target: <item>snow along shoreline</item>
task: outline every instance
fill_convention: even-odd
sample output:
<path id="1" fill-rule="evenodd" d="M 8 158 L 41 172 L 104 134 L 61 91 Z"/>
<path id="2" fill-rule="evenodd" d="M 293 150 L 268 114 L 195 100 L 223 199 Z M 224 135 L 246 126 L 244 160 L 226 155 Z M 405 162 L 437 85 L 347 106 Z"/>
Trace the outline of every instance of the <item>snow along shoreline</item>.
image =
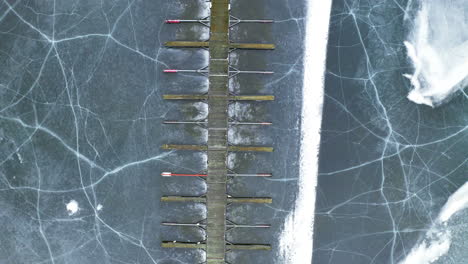
<path id="1" fill-rule="evenodd" d="M 428 264 L 433 263 L 449 251 L 451 243 L 451 234 L 447 224 L 451 217 L 457 213 L 468 208 L 468 182 L 467 182 L 449 197 L 446 203 L 442 208 L 436 222 L 427 232 L 424 238 L 416 245 L 413 248 L 407 256 L 398 264 Z"/>
<path id="2" fill-rule="evenodd" d="M 309 0 L 307 9 L 305 43 L 303 89 L 302 93 L 303 101 L 301 119 L 301 140 L 300 177 L 298 182 L 299 190 L 293 211 L 291 211 L 285 221 L 280 239 L 281 256 L 284 264 L 310 264 L 312 260 L 313 234 L 313 229 L 317 180 L 318 168 L 318 160 L 324 89 L 324 76 L 326 68 L 326 56 L 330 15 L 331 11 L 332 0 Z"/>
<path id="3" fill-rule="evenodd" d="M 413 27 L 408 40 L 404 42 L 408 55 L 416 71 L 412 74 L 405 74 L 404 76 L 410 79 L 413 89 L 409 93 L 407 98 L 412 101 L 418 104 L 424 104 L 433 107 L 439 106 L 447 102 L 461 90 L 468 86 L 468 33 L 466 29 L 468 26 L 468 5 L 466 0 L 420 0 L 419 9 L 413 23 Z"/>

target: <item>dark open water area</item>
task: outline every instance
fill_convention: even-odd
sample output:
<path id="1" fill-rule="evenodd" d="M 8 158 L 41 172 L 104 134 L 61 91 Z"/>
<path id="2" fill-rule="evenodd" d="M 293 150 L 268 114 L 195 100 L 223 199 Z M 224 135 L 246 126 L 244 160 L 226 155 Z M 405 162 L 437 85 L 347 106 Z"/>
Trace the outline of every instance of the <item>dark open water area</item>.
<path id="1" fill-rule="evenodd" d="M 424 242 L 427 231 L 437 228 L 437 233 L 451 233 L 451 243 L 449 252 L 432 263 L 443 264 L 459 264 L 468 263 L 466 238 L 468 233 L 468 211 L 460 211 L 443 227 L 434 227 L 439 212 L 450 196 L 468 180 L 468 130 L 468 98 L 460 93 L 449 102 L 437 108 L 417 105 L 406 98 L 411 85 L 403 75 L 413 71 L 403 44 L 407 37 L 419 1 L 349 1 L 335 0 L 333 4 L 330 25 L 325 86 L 325 97 L 321 138 L 319 172 L 315 221 L 313 263 L 380 264 L 400 263 L 418 243 Z M 410 262 L 417 264 L 430 262 Z M 426 239 L 428 246 L 431 239 Z"/>
<path id="2" fill-rule="evenodd" d="M 207 78 L 194 74 L 166 75 L 161 71 L 168 68 L 197 69 L 207 66 L 207 50 L 192 49 L 169 49 L 162 46 L 166 40 L 205 40 L 209 30 L 200 24 L 184 25 L 166 25 L 163 20 L 203 18 L 204 2 L 179 0 L 91 1 L 55 1 L 4 0 L 0 4 L 0 264 L 76 264 L 117 263 L 147 264 L 201 263 L 205 257 L 202 250 L 161 249 L 161 240 L 203 241 L 204 232 L 194 227 L 161 227 L 160 222 L 196 222 L 204 219 L 206 213 L 204 204 L 162 204 L 159 200 L 162 195 L 202 195 L 206 187 L 202 180 L 194 178 L 161 178 L 160 172 L 198 173 L 206 170 L 206 155 L 200 152 L 166 151 L 160 149 L 161 144 L 206 144 L 207 133 L 202 127 L 161 124 L 165 120 L 200 120 L 206 117 L 206 106 L 201 102 L 167 102 L 162 99 L 162 94 L 203 93 L 207 91 Z M 233 51 L 230 61 L 239 69 L 276 71 L 273 76 L 238 76 L 231 80 L 232 91 L 239 94 L 271 94 L 277 96 L 275 102 L 231 104 L 232 117 L 239 121 L 271 121 L 271 127 L 246 127 L 230 129 L 230 143 L 274 146 L 275 152 L 268 154 L 231 154 L 229 167 L 237 173 L 271 172 L 274 176 L 268 179 L 246 178 L 233 180 L 228 190 L 232 196 L 271 196 L 274 202 L 270 205 L 238 205 L 229 207 L 229 218 L 237 223 L 273 225 L 269 230 L 229 230 L 228 239 L 236 243 L 270 243 L 274 248 L 269 252 L 228 252 L 228 260 L 232 263 L 284 263 L 280 257 L 279 238 L 285 218 L 293 206 L 297 190 L 302 72 L 305 2 L 301 0 L 283 1 L 258 1 L 236 0 L 231 3 L 232 14 L 242 19 L 276 19 L 274 25 L 240 25 L 231 30 L 231 41 L 273 43 L 278 47 L 273 51 Z"/>

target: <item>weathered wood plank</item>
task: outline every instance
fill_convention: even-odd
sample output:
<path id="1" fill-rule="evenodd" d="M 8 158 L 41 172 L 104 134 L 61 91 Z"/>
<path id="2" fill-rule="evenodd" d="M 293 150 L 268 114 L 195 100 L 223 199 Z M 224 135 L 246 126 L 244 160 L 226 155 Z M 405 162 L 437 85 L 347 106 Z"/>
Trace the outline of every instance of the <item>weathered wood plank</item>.
<path id="1" fill-rule="evenodd" d="M 206 244 L 202 243 L 184 242 L 177 242 L 169 241 L 165 241 L 161 243 L 161 247 L 166 248 L 176 248 L 195 249 L 206 249 Z"/>
<path id="2" fill-rule="evenodd" d="M 165 144 L 161 146 L 162 149 L 171 150 L 194 150 L 205 151 L 209 148 L 207 146 L 201 145 L 185 145 L 169 144 Z"/>
<path id="3" fill-rule="evenodd" d="M 228 151 L 245 152 L 273 152 L 274 149 L 271 147 L 266 147 L 248 146 L 229 146 Z"/>
<path id="4" fill-rule="evenodd" d="M 241 198 L 237 197 L 231 197 L 227 199 L 228 203 L 258 203 L 265 204 L 263 203 L 270 204 L 272 203 L 272 198 L 266 197 L 245 197 Z"/>
<path id="5" fill-rule="evenodd" d="M 271 101 L 275 99 L 275 97 L 271 95 L 240 95 L 236 96 L 224 95 L 201 95 L 179 94 L 165 94 L 164 96 L 163 94 L 163 99 L 168 100 L 196 100 L 219 99 L 223 99 L 233 101 Z"/>
<path id="6" fill-rule="evenodd" d="M 217 146 L 195 145 L 187 145 L 169 144 L 165 144 L 161 146 L 162 149 L 171 150 L 193 150 L 198 151 L 217 150 L 226 149 L 227 151 L 240 152 L 273 152 L 274 149 L 272 147 L 252 146 L 221 146 Z"/>
<path id="7" fill-rule="evenodd" d="M 165 241 L 160 244 L 164 248 L 174 248 L 195 249 L 206 249 L 206 243 L 202 243 L 184 242 Z M 226 249 L 231 250 L 270 250 L 272 249 L 271 245 L 267 244 L 229 244 L 225 245 Z M 219 261 L 215 259 L 214 261 Z M 215 262 L 210 262 L 213 263 L 217 263 Z"/>
<path id="8" fill-rule="evenodd" d="M 213 203 L 213 209 L 216 208 L 223 203 L 256 203 L 262 204 L 266 203 L 268 204 L 272 203 L 272 198 L 268 197 L 227 197 L 223 187 L 220 192 L 219 188 L 217 193 L 212 195 L 211 198 L 216 199 L 213 201 L 221 201 L 222 203 Z M 185 202 L 206 203 L 207 201 L 207 197 L 189 196 L 162 196 L 161 199 L 162 202 Z M 216 182 L 211 185 L 217 184 L 219 185 L 224 183 Z M 219 196 L 222 195 L 222 197 Z"/>
<path id="9" fill-rule="evenodd" d="M 177 48 L 208 48 L 209 46 L 209 42 L 190 41 L 169 41 L 164 43 L 166 47 Z"/>
<path id="10" fill-rule="evenodd" d="M 171 48 L 209 48 L 210 45 L 209 42 L 191 41 L 169 41 L 165 43 L 165 46 Z M 229 43 L 228 45 L 230 49 L 241 49 L 262 50 L 271 50 L 275 49 L 275 45 L 274 44 L 252 43 Z"/>
<path id="11" fill-rule="evenodd" d="M 243 95 L 239 96 L 231 96 L 230 95 L 229 100 L 236 101 L 250 101 L 248 100 L 255 101 L 272 101 L 276 98 L 274 96 L 270 95 Z"/>
<path id="12" fill-rule="evenodd" d="M 162 202 L 189 202 L 204 203 L 206 202 L 206 198 L 204 197 L 196 197 L 178 196 L 162 196 L 161 199 Z"/>
<path id="13" fill-rule="evenodd" d="M 226 245 L 226 248 L 230 250 L 270 250 L 272 249 L 271 245 L 265 244 L 230 244 Z"/>
<path id="14" fill-rule="evenodd" d="M 230 48 L 240 49 L 244 49 L 263 50 L 271 50 L 275 49 L 275 45 L 273 44 L 269 44 L 251 43 L 230 43 Z"/>

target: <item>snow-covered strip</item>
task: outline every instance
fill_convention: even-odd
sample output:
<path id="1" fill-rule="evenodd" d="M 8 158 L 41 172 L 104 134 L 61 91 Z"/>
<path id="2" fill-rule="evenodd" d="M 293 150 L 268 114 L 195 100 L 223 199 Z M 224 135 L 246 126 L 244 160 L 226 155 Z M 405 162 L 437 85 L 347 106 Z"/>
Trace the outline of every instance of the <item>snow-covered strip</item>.
<path id="1" fill-rule="evenodd" d="M 326 54 L 328 38 L 328 32 L 332 0 L 309 0 L 307 10 L 305 45 L 303 95 L 301 127 L 301 151 L 299 189 L 294 209 L 289 214 L 285 222 L 280 239 L 280 248 L 284 264 L 310 264 L 312 259 L 313 230 L 318 164 L 318 156 L 324 88 L 324 76 L 326 64 Z"/>
<path id="2" fill-rule="evenodd" d="M 435 233 L 432 229 L 425 239 L 412 249 L 409 255 L 400 263 L 403 264 L 427 264 L 432 263 L 448 252 L 451 243 L 450 238 L 450 234 L 447 232 L 443 232 Z"/>
<path id="3" fill-rule="evenodd" d="M 442 222 L 446 222 L 456 213 L 464 209 L 468 208 L 468 182 L 461 187 L 453 194 L 449 197 L 446 203 L 442 209 L 439 215 L 438 219 Z"/>
<path id="4" fill-rule="evenodd" d="M 448 230 L 447 223 L 451 217 L 461 210 L 468 208 L 468 182 L 467 182 L 448 198 L 446 203 L 441 210 L 434 226 L 429 230 L 424 239 L 417 244 L 400 264 L 429 264 L 434 262 L 449 251 L 451 243 L 451 237 L 450 230 Z"/>
<path id="5" fill-rule="evenodd" d="M 408 40 L 404 43 L 407 49 L 408 56 L 411 60 L 415 69 L 413 74 L 406 74 L 405 76 L 410 79 L 413 89 L 408 95 L 408 99 L 418 104 L 424 104 L 435 107 L 447 101 L 460 90 L 465 88 L 468 83 L 468 32 L 466 29 L 468 26 L 468 4 L 466 0 L 420 0 L 420 9 L 417 14 Z"/>

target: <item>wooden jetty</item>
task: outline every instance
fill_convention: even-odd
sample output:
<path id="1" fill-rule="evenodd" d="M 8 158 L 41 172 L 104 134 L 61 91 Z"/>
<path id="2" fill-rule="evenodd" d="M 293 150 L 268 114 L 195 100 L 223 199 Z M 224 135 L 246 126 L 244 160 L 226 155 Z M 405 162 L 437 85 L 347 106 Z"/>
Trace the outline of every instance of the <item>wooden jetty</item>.
<path id="1" fill-rule="evenodd" d="M 273 101 L 275 96 L 267 95 L 230 95 L 229 90 L 229 78 L 239 74 L 270 74 L 274 72 L 264 71 L 243 71 L 236 69 L 229 65 L 229 53 L 234 49 L 272 50 L 276 47 L 272 44 L 240 43 L 231 43 L 229 37 L 229 29 L 240 23 L 272 23 L 272 20 L 242 20 L 231 15 L 229 10 L 230 6 L 229 0 L 211 0 L 211 14 L 208 18 L 189 20 L 165 20 L 168 24 L 191 23 L 200 23 L 210 28 L 210 36 L 209 41 L 174 41 L 166 42 L 165 46 L 169 48 L 207 48 L 209 52 L 209 66 L 202 69 L 188 70 L 166 69 L 165 73 L 191 72 L 206 75 L 209 80 L 209 86 L 208 93 L 200 95 L 182 94 L 166 94 L 163 98 L 167 100 L 202 100 L 208 103 L 208 116 L 206 121 L 197 122 L 183 121 L 165 121 L 164 124 L 203 124 L 208 130 L 208 145 L 186 145 L 162 144 L 162 149 L 173 150 L 206 151 L 208 156 L 207 172 L 203 174 L 176 174 L 164 171 L 161 175 L 166 177 L 181 176 L 194 176 L 203 177 L 207 183 L 207 193 L 202 196 L 161 196 L 161 202 L 184 202 L 205 203 L 207 207 L 207 216 L 203 224 L 171 223 L 163 223 L 164 225 L 201 227 L 206 230 L 206 240 L 198 242 L 164 241 L 160 244 L 164 248 L 202 249 L 206 251 L 206 264 L 226 264 L 226 252 L 233 250 L 271 250 L 271 246 L 267 244 L 233 244 L 226 240 L 226 231 L 236 227 L 262 228 L 269 227 L 269 225 L 236 225 L 226 219 L 226 212 L 228 204 L 240 203 L 269 204 L 273 202 L 271 197 L 231 197 L 227 192 L 227 178 L 238 175 L 228 171 L 227 164 L 227 158 L 228 152 L 272 152 L 274 148 L 263 146 L 233 146 L 228 144 L 228 127 L 233 124 L 254 125 L 271 125 L 269 122 L 231 122 L 228 115 L 228 106 L 231 101 Z M 261 177 L 271 177 L 271 173 L 245 174 L 246 175 Z"/>

